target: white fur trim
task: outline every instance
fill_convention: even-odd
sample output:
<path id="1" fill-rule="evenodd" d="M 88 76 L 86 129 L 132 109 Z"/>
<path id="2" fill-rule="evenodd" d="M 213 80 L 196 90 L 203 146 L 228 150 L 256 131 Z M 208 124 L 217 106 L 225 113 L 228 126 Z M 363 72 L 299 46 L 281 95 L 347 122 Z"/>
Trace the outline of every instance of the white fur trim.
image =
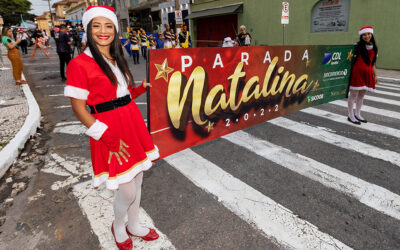
<path id="1" fill-rule="evenodd" d="M 98 141 L 104 133 L 108 128 L 109 127 L 105 124 L 97 120 L 96 120 L 94 124 L 91 125 L 89 129 L 85 132 L 85 134 L 91 137 L 95 140 Z"/>
<path id="2" fill-rule="evenodd" d="M 370 88 L 366 86 L 356 87 L 350 86 L 350 90 L 366 90 L 370 92 L 375 92 L 377 91 L 373 88 Z"/>
<path id="3" fill-rule="evenodd" d="M 66 97 L 70 97 L 83 100 L 87 100 L 88 94 L 89 96 L 89 91 L 88 91 L 84 89 L 67 85 L 64 89 L 64 96 Z"/>
<path id="4" fill-rule="evenodd" d="M 118 31 L 118 22 L 117 17 L 114 12 L 113 12 L 110 10 L 103 7 L 97 6 L 90 9 L 85 12 L 82 18 L 82 23 L 86 32 L 87 32 L 87 26 L 92 19 L 96 17 L 105 17 L 111 20 L 114 24 L 117 31 Z"/>
<path id="5" fill-rule="evenodd" d="M 95 177 L 93 177 L 92 181 L 93 185 L 95 188 L 99 187 L 102 183 L 106 182 L 106 188 L 111 190 L 115 190 L 118 189 L 120 183 L 121 184 L 126 183 L 131 181 L 136 175 L 151 168 L 152 164 L 152 158 L 156 160 L 159 156 L 158 148 L 155 145 L 155 150 L 150 152 L 151 153 L 146 153 L 147 157 L 142 161 L 133 166 L 132 168 L 125 173 L 118 176 L 118 175 L 114 178 L 110 179 L 107 177 L 109 177 L 108 173 L 105 173 L 99 176 Z"/>
<path id="6" fill-rule="evenodd" d="M 359 35 L 361 35 L 367 33 L 372 33 L 373 35 L 373 29 L 371 28 L 367 28 L 363 29 L 359 31 Z"/>

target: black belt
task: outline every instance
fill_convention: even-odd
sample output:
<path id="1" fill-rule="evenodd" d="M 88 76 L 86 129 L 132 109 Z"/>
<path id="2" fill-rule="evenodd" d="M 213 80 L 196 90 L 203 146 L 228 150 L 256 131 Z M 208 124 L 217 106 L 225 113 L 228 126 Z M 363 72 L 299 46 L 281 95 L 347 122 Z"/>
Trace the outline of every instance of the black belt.
<path id="1" fill-rule="evenodd" d="M 126 95 L 126 96 L 114 99 L 110 101 L 94 105 L 88 105 L 92 114 L 100 113 L 116 109 L 123 106 L 128 105 L 131 101 L 132 100 L 130 96 L 131 95 Z"/>

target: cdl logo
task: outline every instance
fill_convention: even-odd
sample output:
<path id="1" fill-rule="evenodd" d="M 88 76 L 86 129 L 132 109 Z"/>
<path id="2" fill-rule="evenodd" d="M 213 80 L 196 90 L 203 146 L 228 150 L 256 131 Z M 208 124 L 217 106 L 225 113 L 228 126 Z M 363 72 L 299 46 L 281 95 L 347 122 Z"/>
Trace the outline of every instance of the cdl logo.
<path id="1" fill-rule="evenodd" d="M 330 53 L 324 53 L 324 59 L 322 64 L 325 65 L 334 65 L 338 64 L 338 61 L 341 60 L 341 52 L 336 52 L 332 53 L 328 52 Z"/>

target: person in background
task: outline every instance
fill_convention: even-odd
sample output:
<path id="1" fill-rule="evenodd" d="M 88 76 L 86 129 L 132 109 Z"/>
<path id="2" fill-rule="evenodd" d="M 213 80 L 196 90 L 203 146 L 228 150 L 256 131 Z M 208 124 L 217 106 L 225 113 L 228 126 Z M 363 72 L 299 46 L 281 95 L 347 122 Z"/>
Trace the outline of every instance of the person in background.
<path id="1" fill-rule="evenodd" d="M 139 61 L 139 38 L 137 35 L 136 30 L 135 32 L 133 29 L 132 34 L 129 38 L 123 45 L 124 47 L 129 42 L 131 43 L 130 50 L 132 51 L 132 55 L 134 63 L 135 64 L 140 64 Z"/>
<path id="2" fill-rule="evenodd" d="M 142 28 L 140 28 L 140 36 L 139 34 L 140 39 L 140 43 L 142 56 L 146 59 L 147 59 L 147 52 L 148 42 L 148 38 L 146 33 L 144 29 Z"/>
<path id="3" fill-rule="evenodd" d="M 233 41 L 230 37 L 226 37 L 223 42 L 222 47 L 235 47 L 235 41 Z"/>
<path id="4" fill-rule="evenodd" d="M 172 48 L 175 48 L 177 45 L 177 39 L 174 29 L 171 29 L 170 31 L 172 44 Z"/>
<path id="5" fill-rule="evenodd" d="M 156 49 L 157 47 L 157 42 L 153 34 L 152 33 L 149 37 L 149 49 Z"/>
<path id="6" fill-rule="evenodd" d="M 246 31 L 246 27 L 243 25 L 241 25 L 240 28 L 240 32 L 237 36 L 237 41 L 239 46 L 250 46 L 252 38 L 250 34 L 247 32 Z"/>
<path id="7" fill-rule="evenodd" d="M 43 32 L 43 36 L 45 40 L 45 42 L 44 43 L 46 47 L 50 47 L 51 48 L 49 41 L 49 37 L 46 31 L 47 30 L 43 30 L 42 34 Z"/>
<path id="8" fill-rule="evenodd" d="M 70 46 L 72 42 L 69 37 L 66 30 L 66 26 L 65 25 L 61 25 L 60 27 L 60 31 L 58 33 L 58 37 L 56 34 L 57 39 L 56 40 L 57 53 L 59 57 L 60 67 L 60 74 L 62 81 L 66 80 L 64 69 L 65 69 L 65 65 L 69 66 L 68 65 L 71 59 L 71 48 Z"/>
<path id="9" fill-rule="evenodd" d="M 376 64 L 378 49 L 373 33 L 373 26 L 365 26 L 359 30 L 359 40 L 355 46 L 354 53 L 354 58 L 349 88 L 348 105 L 348 121 L 355 124 L 359 125 L 368 121 L 361 116 L 361 109 L 364 97 L 367 91 L 371 92 L 375 92 L 375 86 L 378 81 L 378 78 L 376 70 Z M 356 114 L 353 109 L 354 101 L 356 104 Z"/>
<path id="10" fill-rule="evenodd" d="M 88 48 L 77 57 L 72 60 L 67 70 L 68 81 L 63 94 L 70 99 L 72 108 L 76 116 L 88 129 L 85 134 L 91 137 L 90 142 L 93 172 L 93 186 L 97 188 L 104 183 L 107 189 L 114 191 L 115 197 L 113 205 L 114 211 L 114 221 L 110 224 L 111 231 L 118 249 L 123 250 L 133 250 L 133 243 L 131 237 L 137 237 L 147 241 L 157 240 L 159 236 L 155 230 L 141 225 L 139 219 L 140 204 L 142 189 L 143 172 L 150 169 L 153 161 L 159 158 L 159 153 L 147 129 L 141 114 L 133 99 L 146 92 L 146 88 L 152 85 L 144 80 L 140 86 L 134 88 L 134 80 L 124 56 L 118 33 L 118 21 L 113 8 L 108 6 L 89 6 L 82 19 L 88 37 Z M 90 107 L 90 113 L 86 107 Z M 124 218 L 128 219 L 126 224 Z"/>
<path id="11" fill-rule="evenodd" d="M 18 31 L 16 38 L 17 40 L 21 40 L 20 44 L 19 45 L 21 49 L 23 54 L 27 54 L 28 53 L 27 50 L 29 36 L 21 29 L 19 29 L 19 33 Z"/>
<path id="12" fill-rule="evenodd" d="M 158 37 L 156 37 L 156 43 L 157 43 L 156 47 L 157 49 L 161 49 L 164 48 L 164 42 L 163 33 L 159 32 L 161 33 L 158 33 Z"/>
<path id="13" fill-rule="evenodd" d="M 172 40 L 172 36 L 170 26 L 167 24 L 165 24 L 165 29 L 166 29 L 163 34 L 163 36 L 164 48 L 168 49 L 173 47 Z"/>
<path id="14" fill-rule="evenodd" d="M 191 47 L 190 42 L 191 44 L 191 40 L 189 32 L 187 29 L 187 25 L 183 25 L 183 29 L 182 30 L 179 34 L 179 42 L 181 47 L 183 48 L 187 48 Z"/>
<path id="15" fill-rule="evenodd" d="M 22 80 L 22 74 L 23 66 L 21 58 L 17 46 L 21 41 L 22 40 L 14 40 L 11 28 L 7 27 L 3 27 L 2 34 L 2 42 L 8 51 L 8 57 L 10 60 L 12 64 L 13 72 L 13 76 L 16 82 L 16 85 L 26 84 L 27 82 L 24 80 Z"/>

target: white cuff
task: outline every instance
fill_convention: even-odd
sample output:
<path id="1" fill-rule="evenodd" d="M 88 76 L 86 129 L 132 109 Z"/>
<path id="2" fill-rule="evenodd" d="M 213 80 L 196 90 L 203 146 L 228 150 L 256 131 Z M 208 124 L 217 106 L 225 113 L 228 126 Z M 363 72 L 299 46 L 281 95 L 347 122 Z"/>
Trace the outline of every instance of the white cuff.
<path id="1" fill-rule="evenodd" d="M 89 91 L 88 91 L 84 89 L 72 86 L 66 86 L 64 89 L 64 96 L 68 97 L 72 97 L 77 99 L 86 100 L 87 100 L 88 94 L 89 96 Z"/>
<path id="2" fill-rule="evenodd" d="M 84 133 L 87 135 L 91 137 L 95 140 L 99 140 L 107 129 L 108 129 L 108 126 L 105 124 L 97 120 L 96 121 L 96 122 L 90 126 L 90 128 Z"/>

